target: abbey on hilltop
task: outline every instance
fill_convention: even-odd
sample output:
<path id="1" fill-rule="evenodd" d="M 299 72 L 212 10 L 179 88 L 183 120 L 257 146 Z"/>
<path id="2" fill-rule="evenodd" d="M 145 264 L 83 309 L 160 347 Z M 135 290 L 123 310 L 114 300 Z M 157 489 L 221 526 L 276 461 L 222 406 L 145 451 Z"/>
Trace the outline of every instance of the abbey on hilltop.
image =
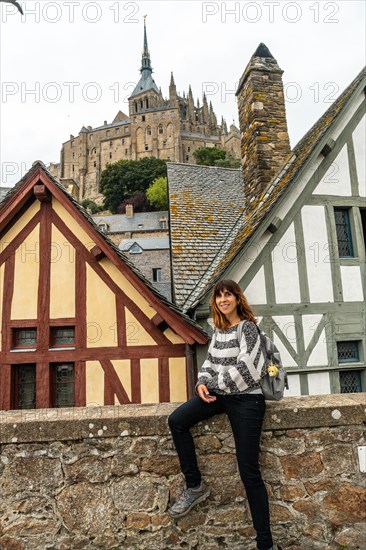
<path id="1" fill-rule="evenodd" d="M 188 94 L 178 95 L 172 72 L 169 88 L 169 97 L 164 99 L 161 90 L 156 84 L 152 76 L 152 68 L 148 46 L 145 21 L 144 26 L 144 40 L 141 70 L 141 77 L 129 99 L 129 116 L 119 111 L 111 124 L 106 121 L 102 126 L 95 128 L 83 126 L 76 137 L 71 135 L 69 140 L 62 145 L 60 163 L 52 163 L 49 168 L 50 172 L 66 186 L 79 201 L 86 198 L 98 199 L 100 174 L 108 164 L 123 160 L 137 160 L 147 156 L 151 156 L 175 162 L 188 163 L 195 163 L 193 152 L 202 147 L 215 147 L 224 149 L 235 158 L 240 158 L 240 132 L 233 123 L 228 131 L 224 118 L 219 126 L 211 101 L 208 105 L 205 93 L 201 106 L 199 100 L 195 104 L 190 86 Z"/>

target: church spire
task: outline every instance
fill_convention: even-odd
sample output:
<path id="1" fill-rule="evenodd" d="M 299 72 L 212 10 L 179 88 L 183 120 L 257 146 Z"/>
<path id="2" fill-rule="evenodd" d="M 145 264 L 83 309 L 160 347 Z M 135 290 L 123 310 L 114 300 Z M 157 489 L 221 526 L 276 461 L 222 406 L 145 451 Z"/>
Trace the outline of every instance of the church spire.
<path id="1" fill-rule="evenodd" d="M 144 41 L 142 57 L 142 63 L 140 71 L 141 73 L 145 70 L 149 70 L 152 74 L 152 69 L 151 64 L 150 55 L 148 47 L 147 37 L 146 24 L 146 18 L 147 16 L 145 14 L 144 19 Z"/>

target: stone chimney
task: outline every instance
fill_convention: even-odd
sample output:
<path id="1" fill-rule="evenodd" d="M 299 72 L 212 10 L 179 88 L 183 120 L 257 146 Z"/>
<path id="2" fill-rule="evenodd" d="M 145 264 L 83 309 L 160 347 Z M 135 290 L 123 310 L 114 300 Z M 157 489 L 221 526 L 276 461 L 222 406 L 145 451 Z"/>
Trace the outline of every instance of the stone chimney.
<path id="1" fill-rule="evenodd" d="M 132 204 L 127 204 L 125 210 L 127 219 L 128 218 L 132 218 L 134 215 L 134 209 Z"/>
<path id="2" fill-rule="evenodd" d="M 241 146 L 243 165 L 244 188 L 246 207 L 248 212 L 255 208 L 257 201 L 273 179 L 284 165 L 290 153 L 290 146 L 287 127 L 282 76 L 283 72 L 266 46 L 262 42 L 251 58 L 240 80 L 237 92 L 239 120 L 241 135 Z"/>

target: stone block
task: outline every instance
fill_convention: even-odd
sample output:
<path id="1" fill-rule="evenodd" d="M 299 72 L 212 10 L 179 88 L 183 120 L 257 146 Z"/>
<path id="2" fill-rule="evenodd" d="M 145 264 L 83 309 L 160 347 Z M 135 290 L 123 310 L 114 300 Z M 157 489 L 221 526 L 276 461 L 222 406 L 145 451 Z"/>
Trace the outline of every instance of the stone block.
<path id="1" fill-rule="evenodd" d="M 106 486 L 82 482 L 77 484 L 66 487 L 56 498 L 59 513 L 66 528 L 71 532 L 77 535 L 97 536 L 102 532 L 106 532 L 117 529 L 116 520 L 118 524 L 117 512 L 112 499 L 109 488 Z"/>
<path id="2" fill-rule="evenodd" d="M 70 465 L 65 464 L 64 467 L 65 477 L 70 480 L 79 482 L 82 481 L 88 481 L 91 483 L 97 483 L 106 482 L 110 476 L 111 472 L 111 465 L 112 459 L 108 458 L 102 459 L 98 457 L 85 457 Z"/>
<path id="3" fill-rule="evenodd" d="M 155 501 L 157 494 L 157 485 L 148 479 L 139 479 L 140 478 L 125 478 L 117 482 L 112 485 L 112 494 L 114 503 L 117 509 L 124 512 L 131 511 L 137 512 L 138 511 L 152 511 L 155 506 Z"/>
<path id="4" fill-rule="evenodd" d="M 353 485 L 346 482 L 341 485 L 338 489 L 331 494 L 325 497 L 322 504 L 324 512 L 331 522 L 333 524 L 338 525 L 351 524 L 366 521 L 366 488 Z"/>
<path id="5" fill-rule="evenodd" d="M 180 471 L 179 461 L 177 456 L 172 457 L 167 455 L 158 455 L 147 458 L 143 458 L 141 462 L 141 468 L 143 471 L 153 473 L 162 476 L 166 476 L 178 474 Z"/>
<path id="6" fill-rule="evenodd" d="M 324 468 L 319 453 L 309 452 L 298 455 L 280 457 L 280 459 L 285 476 L 296 479 L 311 478 L 317 476 Z"/>

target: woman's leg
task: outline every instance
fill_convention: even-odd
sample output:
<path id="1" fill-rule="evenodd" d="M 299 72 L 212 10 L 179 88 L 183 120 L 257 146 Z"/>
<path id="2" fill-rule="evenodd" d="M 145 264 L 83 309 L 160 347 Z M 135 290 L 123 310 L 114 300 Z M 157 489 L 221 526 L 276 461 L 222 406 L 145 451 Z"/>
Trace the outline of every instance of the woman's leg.
<path id="1" fill-rule="evenodd" d="M 262 395 L 249 395 L 227 396 L 226 401 L 226 409 L 233 431 L 236 448 L 237 459 L 241 478 L 245 487 L 254 527 L 257 534 L 256 540 L 258 550 L 269 550 L 273 544 L 270 527 L 269 505 L 267 491 L 261 476 L 259 464 L 260 439 L 265 409 L 265 401 Z"/>
<path id="2" fill-rule="evenodd" d="M 181 468 L 188 488 L 197 487 L 201 481 L 201 475 L 197 463 L 194 441 L 189 429 L 199 422 L 207 419 L 217 414 L 224 413 L 223 398 L 218 395 L 216 401 L 210 403 L 206 403 L 200 398 L 196 396 L 180 406 L 169 416 L 168 421 L 179 459 Z"/>

